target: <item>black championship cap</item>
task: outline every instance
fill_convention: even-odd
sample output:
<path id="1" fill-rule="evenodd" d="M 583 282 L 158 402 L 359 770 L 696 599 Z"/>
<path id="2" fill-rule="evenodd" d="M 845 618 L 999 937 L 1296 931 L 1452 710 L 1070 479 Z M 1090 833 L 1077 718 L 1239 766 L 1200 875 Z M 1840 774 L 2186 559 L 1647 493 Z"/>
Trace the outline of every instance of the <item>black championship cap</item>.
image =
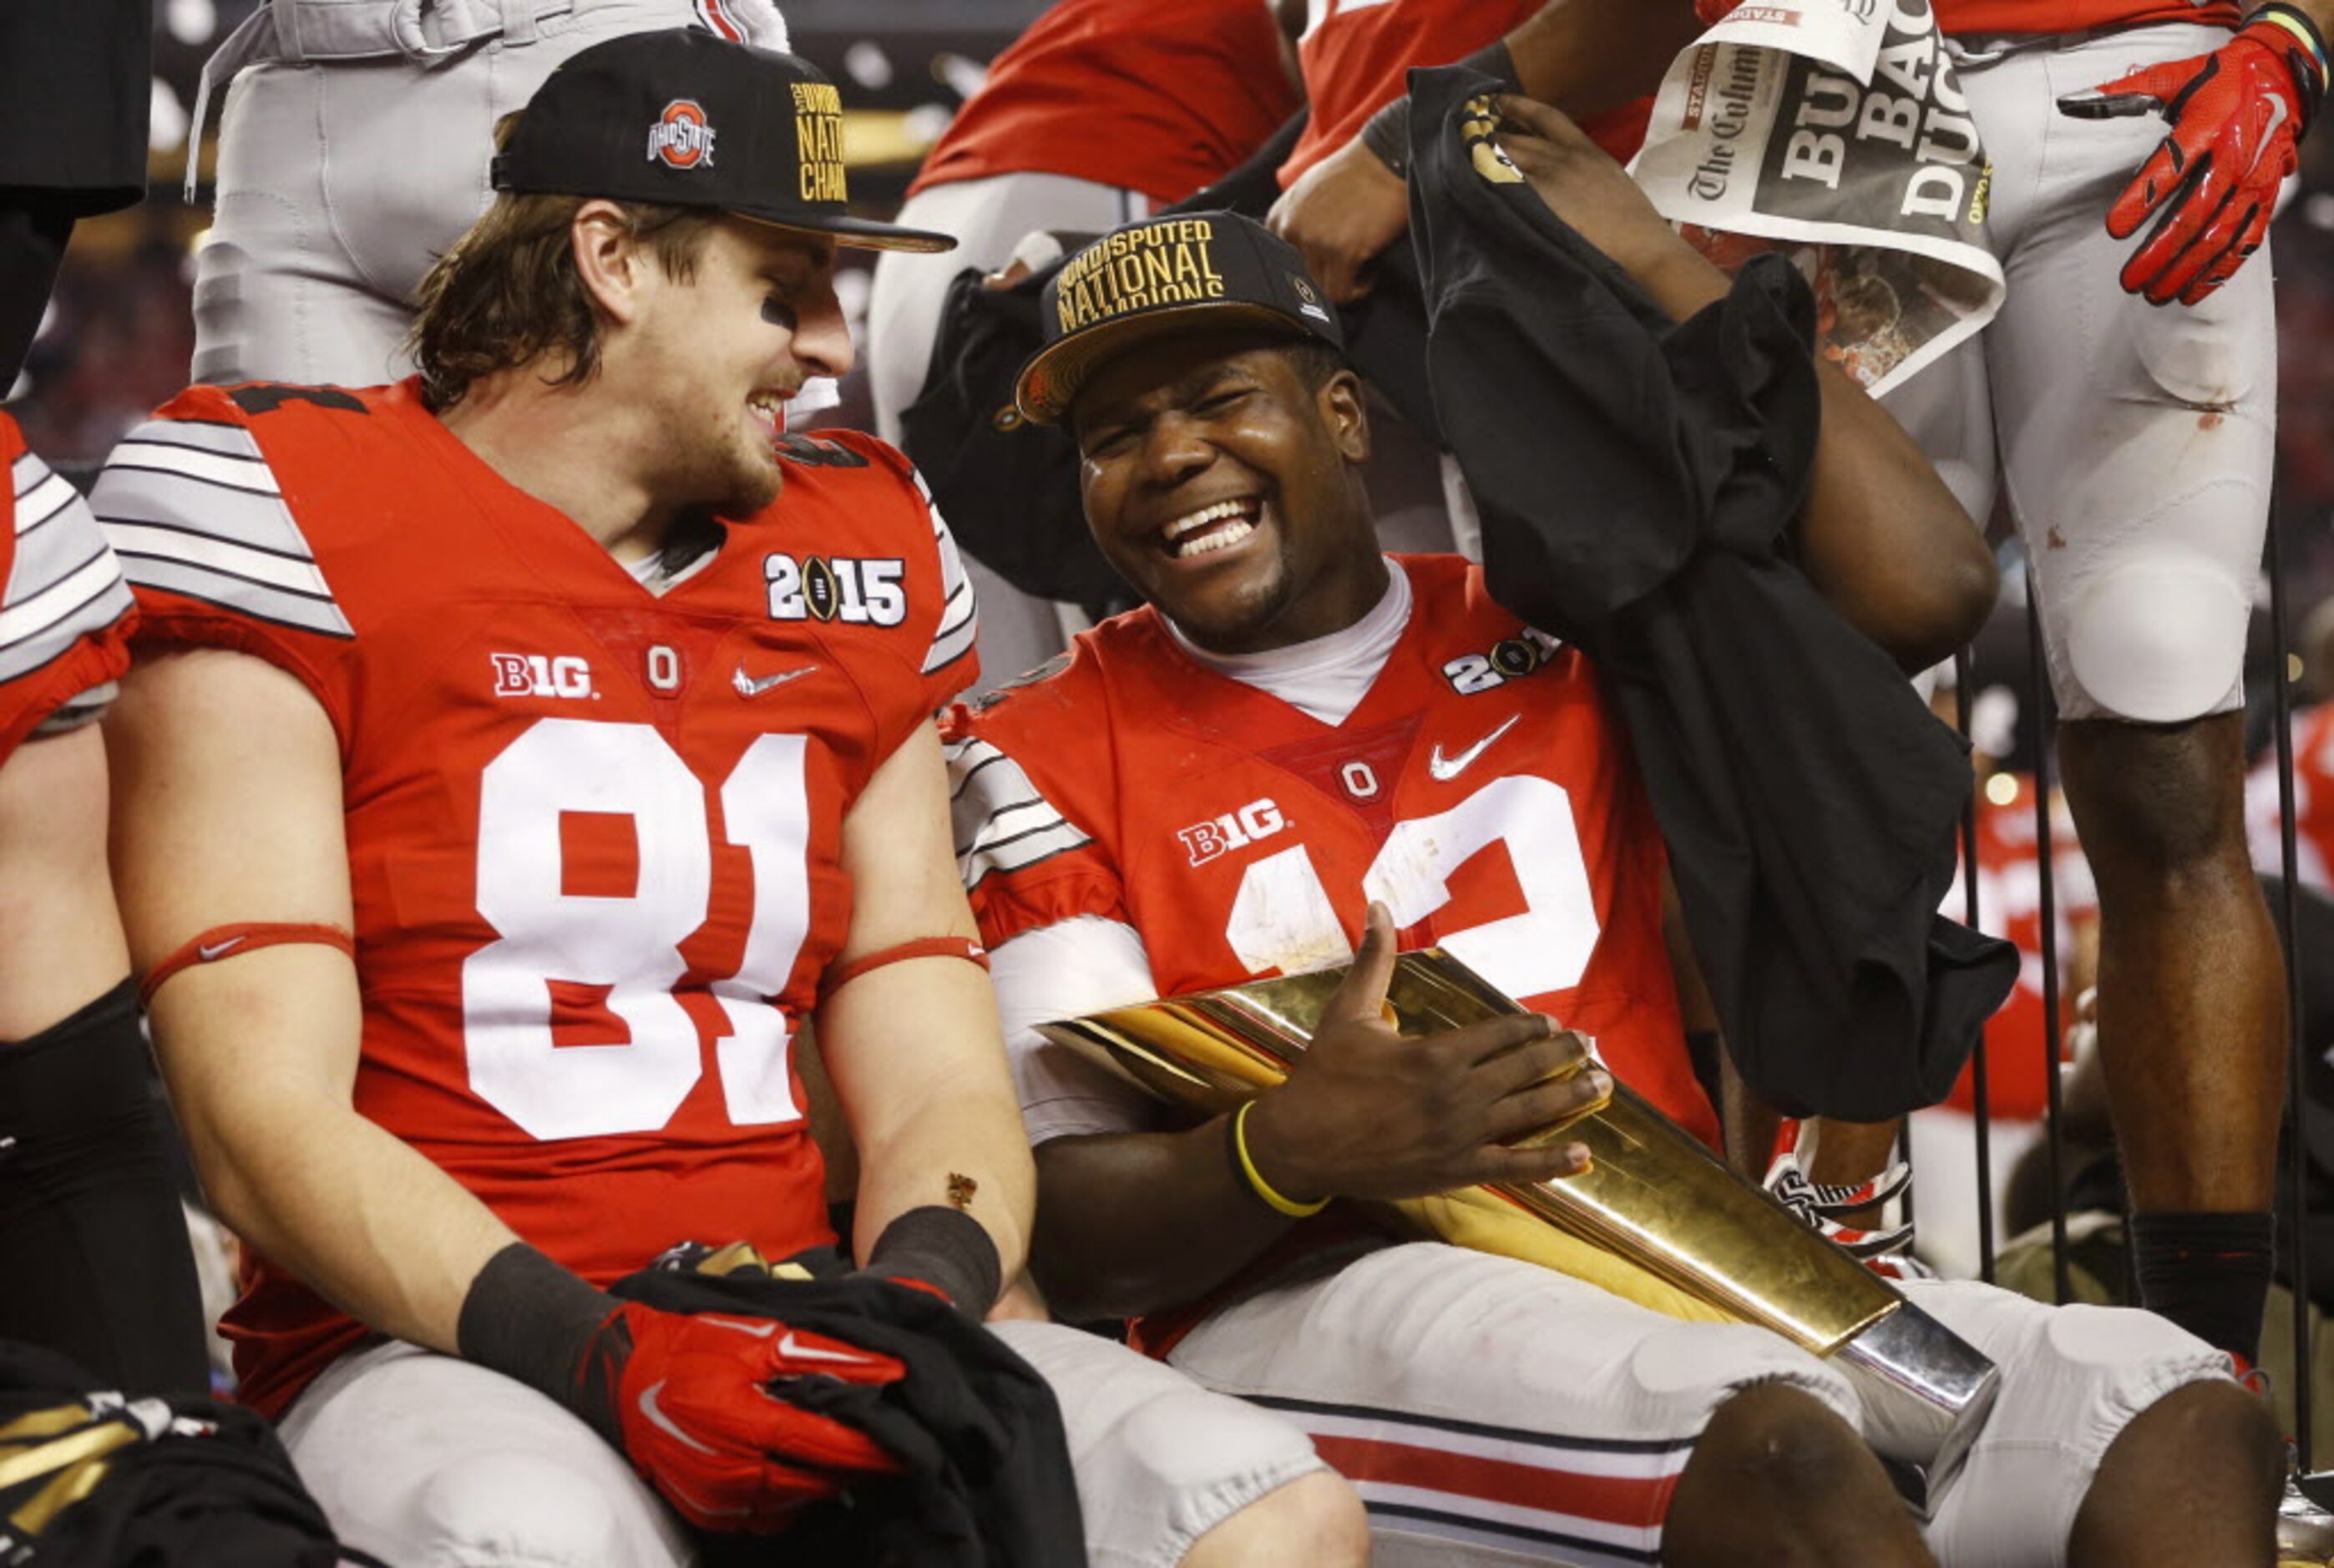
<path id="1" fill-rule="evenodd" d="M 839 245 L 932 253 L 954 248 L 953 237 L 854 217 L 848 214 L 839 92 L 815 67 L 796 56 L 727 41 L 707 31 L 682 28 L 622 35 L 586 48 L 562 63 L 535 93 L 491 169 L 496 190 L 588 197 L 720 209 L 754 220 L 832 236 Z"/>
<path id="2" fill-rule="evenodd" d="M 1022 369 L 1015 394 L 1022 416 L 1045 424 L 1058 421 L 1085 383 L 1104 361 L 1157 336 L 1220 327 L 1253 328 L 1261 335 L 1316 340 L 1343 353 L 1344 343 L 1336 315 L 1309 275 L 1298 251 L 1253 220 L 1226 210 L 1157 217 L 1121 227 L 1071 255 L 1042 291 L 1040 318 L 1044 346 Z"/>

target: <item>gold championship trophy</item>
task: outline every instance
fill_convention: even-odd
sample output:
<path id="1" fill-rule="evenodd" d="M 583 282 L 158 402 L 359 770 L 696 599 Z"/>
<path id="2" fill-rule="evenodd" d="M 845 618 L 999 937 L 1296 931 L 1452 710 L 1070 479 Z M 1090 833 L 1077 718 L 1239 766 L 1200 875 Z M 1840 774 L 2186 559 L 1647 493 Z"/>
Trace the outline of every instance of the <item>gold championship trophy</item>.
<path id="1" fill-rule="evenodd" d="M 1924 1514 L 1951 1481 L 1995 1398 L 1997 1373 L 1992 1361 L 1713 1157 L 1702 1145 L 1618 1081 L 1610 1100 L 1524 1141 L 1578 1140 L 1592 1153 L 1588 1170 L 1540 1183 L 1504 1183 L 1372 1208 L 1395 1214 L 1405 1227 L 1448 1242 L 1542 1263 L 1678 1318 L 1760 1324 L 1835 1364 L 1857 1390 L 1866 1414 L 1865 1435 Z M 1157 1097 L 1207 1115 L 1223 1113 L 1285 1079 L 1346 971 L 1340 967 L 1138 1005 L 1039 1026 L 1045 1036 L 1119 1073 Z M 1399 957 L 1386 996 L 1403 1034 L 1430 1034 L 1521 1008 L 1443 950 L 1434 948 Z"/>

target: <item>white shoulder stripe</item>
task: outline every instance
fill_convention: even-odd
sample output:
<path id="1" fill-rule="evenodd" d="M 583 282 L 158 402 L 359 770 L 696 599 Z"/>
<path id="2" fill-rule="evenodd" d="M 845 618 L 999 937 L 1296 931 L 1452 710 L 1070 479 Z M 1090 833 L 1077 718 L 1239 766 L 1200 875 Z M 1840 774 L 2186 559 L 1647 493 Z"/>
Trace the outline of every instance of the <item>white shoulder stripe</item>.
<path id="1" fill-rule="evenodd" d="M 15 495 L 14 533 L 21 537 L 56 517 L 80 499 L 79 493 L 69 481 L 55 473 L 44 471 L 44 476 Z"/>
<path id="2" fill-rule="evenodd" d="M 1014 871 L 1092 842 L 1090 837 L 1064 821 L 1050 828 L 1033 831 L 987 847 L 960 861 L 960 874 L 968 890 L 991 873 Z"/>
<path id="3" fill-rule="evenodd" d="M 354 635 L 312 549 L 283 496 L 263 453 L 248 431 L 233 425 L 157 419 L 137 428 L 115 449 L 92 494 L 92 505 L 133 584 L 184 594 L 244 615 L 341 638 Z"/>
<path id="4" fill-rule="evenodd" d="M 329 605 L 333 597 L 321 571 L 311 560 L 292 558 L 225 539 L 206 536 L 178 528 L 121 521 L 109 521 L 103 524 L 108 539 L 125 558 L 178 562 L 190 566 L 206 567 L 250 581 L 312 596 Z"/>
<path id="5" fill-rule="evenodd" d="M 75 612 L 99 600 L 121 583 L 121 572 L 114 555 L 101 544 L 79 565 L 42 590 L 0 611 L 0 650 L 10 649 L 47 634 L 72 620 Z"/>
<path id="6" fill-rule="evenodd" d="M 936 637 L 921 669 L 921 673 L 928 675 L 935 673 L 960 658 L 976 645 L 978 632 L 977 620 L 969 612 L 956 627 Z"/>
<path id="7" fill-rule="evenodd" d="M 191 479 L 273 495 L 280 490 L 267 464 L 255 449 L 248 457 L 202 450 L 171 442 L 142 438 L 142 428 L 120 443 L 109 457 L 107 467 L 177 474 Z"/>
<path id="8" fill-rule="evenodd" d="M 110 466 L 101 476 L 91 500 L 99 518 L 109 525 L 120 524 L 147 524 L 206 537 L 213 537 L 291 559 L 312 562 L 313 554 L 282 498 L 275 494 L 196 482 L 178 474 Z"/>
<path id="9" fill-rule="evenodd" d="M 952 790 L 951 818 L 961 879 L 969 890 L 991 871 L 1011 871 L 1092 841 L 1045 798 L 1018 763 L 990 743 L 970 738 L 950 748 L 948 759 Z"/>
<path id="10" fill-rule="evenodd" d="M 251 618 L 339 638 L 352 638 L 354 630 L 333 601 L 238 576 L 210 567 L 175 560 L 152 558 L 124 551 L 121 564 L 128 580 L 138 587 L 168 590 Z"/>
<path id="11" fill-rule="evenodd" d="M 125 438 L 233 457 L 262 458 L 255 438 L 248 427 L 234 422 L 184 418 L 164 419 L 151 419 L 132 429 Z"/>
<path id="12" fill-rule="evenodd" d="M 931 644 L 921 667 L 921 673 L 931 674 L 955 661 L 973 646 L 978 633 L 977 596 L 952 536 L 936 509 L 931 512 L 941 572 L 941 582 L 946 597 Z M 916 476 L 921 488 L 922 482 L 920 475 Z"/>

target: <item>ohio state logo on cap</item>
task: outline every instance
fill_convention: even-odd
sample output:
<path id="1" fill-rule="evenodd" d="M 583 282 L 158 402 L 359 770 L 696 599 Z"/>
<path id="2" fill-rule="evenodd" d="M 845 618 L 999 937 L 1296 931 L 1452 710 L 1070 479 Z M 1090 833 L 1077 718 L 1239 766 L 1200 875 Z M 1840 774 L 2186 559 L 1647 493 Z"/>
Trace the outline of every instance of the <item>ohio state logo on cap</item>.
<path id="1" fill-rule="evenodd" d="M 697 101 L 682 99 L 670 102 L 648 134 L 647 158 L 680 169 L 712 166 L 716 132 Z"/>

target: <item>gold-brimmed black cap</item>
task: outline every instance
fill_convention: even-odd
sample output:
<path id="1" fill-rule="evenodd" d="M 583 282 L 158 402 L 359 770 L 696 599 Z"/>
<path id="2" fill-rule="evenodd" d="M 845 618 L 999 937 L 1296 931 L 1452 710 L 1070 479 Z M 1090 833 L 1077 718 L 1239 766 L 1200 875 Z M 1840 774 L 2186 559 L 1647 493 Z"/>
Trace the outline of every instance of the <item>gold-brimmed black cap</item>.
<path id="1" fill-rule="evenodd" d="M 1015 396 L 1023 418 L 1042 423 L 1058 422 L 1086 381 L 1103 363 L 1140 344 L 1167 334 L 1219 327 L 1254 327 L 1260 335 L 1315 339 L 1343 353 L 1344 344 L 1336 313 L 1307 273 L 1299 252 L 1256 222 L 1236 213 L 1215 211 L 1158 217 L 1122 226 L 1071 255 L 1042 290 L 1040 317 L 1045 346 L 1023 366 Z"/>
<path id="2" fill-rule="evenodd" d="M 955 247 L 953 236 L 855 217 L 847 211 L 840 94 L 816 68 L 796 56 L 729 41 L 700 29 L 679 28 L 615 36 L 564 61 L 535 91 L 491 169 L 497 190 L 588 197 L 722 209 L 753 220 L 831 236 L 840 245 L 937 253 Z"/>

